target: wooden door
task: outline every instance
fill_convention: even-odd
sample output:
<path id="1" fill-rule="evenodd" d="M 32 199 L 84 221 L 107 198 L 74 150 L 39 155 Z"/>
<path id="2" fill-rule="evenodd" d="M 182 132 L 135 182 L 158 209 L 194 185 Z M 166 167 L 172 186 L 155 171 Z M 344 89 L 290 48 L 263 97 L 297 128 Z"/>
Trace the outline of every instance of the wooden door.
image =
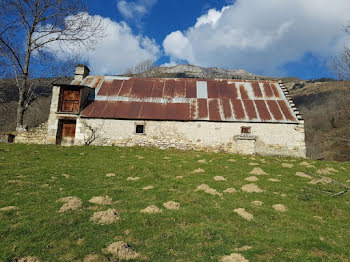
<path id="1" fill-rule="evenodd" d="M 78 90 L 67 90 L 63 89 L 61 97 L 61 112 L 72 113 L 78 113 L 79 111 L 80 91 Z"/>
<path id="2" fill-rule="evenodd" d="M 76 125 L 76 120 L 60 120 L 58 133 L 57 138 L 57 143 L 61 145 L 69 146 L 74 144 L 75 135 Z"/>

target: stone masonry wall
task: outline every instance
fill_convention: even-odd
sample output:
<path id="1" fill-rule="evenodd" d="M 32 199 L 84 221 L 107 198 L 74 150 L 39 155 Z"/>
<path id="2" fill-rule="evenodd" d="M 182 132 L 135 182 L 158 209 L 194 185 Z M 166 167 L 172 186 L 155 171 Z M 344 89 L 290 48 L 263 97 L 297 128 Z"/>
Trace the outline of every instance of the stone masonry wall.
<path id="1" fill-rule="evenodd" d="M 42 124 L 35 128 L 29 129 L 28 131 L 18 132 L 16 134 L 15 139 L 15 143 L 32 144 L 46 144 L 47 132 L 48 128 L 48 124 L 47 122 Z"/>
<path id="2" fill-rule="evenodd" d="M 106 146 L 110 145 L 123 146 L 151 146 L 163 149 L 168 148 L 174 148 L 186 150 L 192 149 L 197 150 L 212 151 L 216 152 L 221 151 L 232 153 L 245 154 L 253 154 L 277 156 L 281 156 L 306 157 L 304 128 L 303 121 L 299 124 L 243 123 L 209 122 L 150 121 L 117 120 L 91 119 L 79 119 L 78 117 L 77 122 L 75 144 L 80 145 L 84 144 L 91 134 L 91 128 L 96 130 L 95 139 L 90 145 L 101 145 Z M 241 136 L 241 126 L 251 126 L 251 136 L 246 138 Z M 135 124 L 145 124 L 145 134 L 140 135 L 135 133 Z"/>

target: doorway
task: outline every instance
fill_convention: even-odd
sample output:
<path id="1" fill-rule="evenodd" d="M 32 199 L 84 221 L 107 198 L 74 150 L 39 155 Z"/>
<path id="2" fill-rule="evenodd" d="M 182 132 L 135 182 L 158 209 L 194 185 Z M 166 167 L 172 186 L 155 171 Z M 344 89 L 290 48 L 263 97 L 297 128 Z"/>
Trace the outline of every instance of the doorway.
<path id="1" fill-rule="evenodd" d="M 62 145 L 65 146 L 70 146 L 74 145 L 75 134 L 76 126 L 76 120 L 72 120 L 60 119 L 58 125 L 58 129 L 57 133 L 56 144 Z"/>

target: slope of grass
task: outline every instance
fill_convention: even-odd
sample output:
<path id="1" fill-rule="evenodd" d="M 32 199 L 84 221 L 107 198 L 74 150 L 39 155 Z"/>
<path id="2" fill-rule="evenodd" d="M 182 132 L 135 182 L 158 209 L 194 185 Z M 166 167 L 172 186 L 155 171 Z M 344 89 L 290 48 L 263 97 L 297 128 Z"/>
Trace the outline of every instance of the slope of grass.
<path id="1" fill-rule="evenodd" d="M 335 198 L 316 189 L 320 186 L 307 183 L 312 179 L 295 176 L 296 172 L 307 172 L 306 168 L 300 165 L 303 159 L 248 157 L 235 155 L 136 148 L 94 147 L 74 147 L 68 148 L 52 146 L 0 145 L 0 207 L 17 206 L 18 210 L 0 211 L 0 261 L 8 261 L 25 256 L 36 256 L 42 261 L 81 261 L 89 254 L 99 254 L 101 259 L 110 257 L 101 251 L 111 243 L 122 240 L 140 254 L 138 261 L 220 261 L 223 256 L 238 252 L 251 261 L 349 261 L 350 225 L 350 193 Z M 319 169 L 334 168 L 328 176 L 345 184 L 350 178 L 350 163 L 340 163 L 307 161 L 316 167 L 308 169 L 314 173 Z M 120 220 L 108 225 L 95 224 L 89 220 L 94 212 L 106 210 L 114 207 L 120 214 Z M 81 199 L 83 204 L 81 209 L 63 213 L 58 212 L 62 205 L 57 199 L 69 196 L 75 196 Z M 107 195 L 113 199 L 113 204 L 104 206 L 89 203 L 91 197 Z M 250 172 L 258 166 L 269 175 L 256 175 L 260 181 L 248 182 L 244 179 L 251 176 Z M 223 194 L 222 198 L 195 189 L 201 184 L 205 184 Z M 241 187 L 252 182 L 265 191 L 261 193 L 244 192 Z M 252 221 L 245 220 L 232 210 L 242 207 L 254 216 Z M 139 211 L 154 204 L 164 212 L 157 214 L 146 214 Z M 180 210 L 167 210 L 162 204 L 169 201 L 177 201 L 180 205 Z M 274 204 L 283 204 L 288 212 L 279 212 L 272 209 Z M 328 184 L 319 187 L 325 190 L 343 190 Z M 222 193 L 226 188 L 235 188 L 237 193 Z M 214 181 L 214 176 L 223 176 L 227 181 Z M 243 246 L 251 246 L 247 251 L 234 251 Z M 257 200 L 262 201 L 262 206 L 255 206 L 250 203 Z M 205 173 L 192 173 L 199 168 L 204 169 Z M 127 177 L 141 177 L 135 181 L 128 181 Z M 293 164 L 291 168 L 282 167 L 282 163 Z M 106 177 L 106 173 L 116 173 L 115 177 Z M 142 190 L 148 186 L 154 186 L 152 190 Z M 271 178 L 280 180 L 280 182 L 270 182 Z M 206 163 L 197 162 L 204 159 Z M 254 167 L 251 163 L 260 164 Z"/>

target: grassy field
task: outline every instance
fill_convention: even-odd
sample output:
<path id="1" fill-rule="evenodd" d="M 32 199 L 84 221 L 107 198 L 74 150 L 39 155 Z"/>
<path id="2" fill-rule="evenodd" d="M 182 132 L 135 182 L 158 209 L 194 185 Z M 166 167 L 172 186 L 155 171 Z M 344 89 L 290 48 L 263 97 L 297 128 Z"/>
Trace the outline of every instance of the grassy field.
<path id="1" fill-rule="evenodd" d="M 335 197 L 319 190 L 339 192 L 342 188 L 331 183 L 330 179 L 309 177 L 297 172 L 324 173 L 328 178 L 350 185 L 350 163 L 342 163 L 307 161 L 311 166 L 306 167 L 305 159 L 267 158 L 197 152 L 135 148 L 97 147 L 70 147 L 14 145 L 0 145 L 0 261 L 9 261 L 30 256 L 45 261 L 114 261 L 128 257 L 138 261 L 338 261 L 350 261 L 350 193 Z M 98 224 L 99 220 L 90 220 L 98 211 L 116 210 L 105 214 L 105 224 Z M 88 202 L 95 196 L 107 196 L 105 205 Z M 162 212 L 149 214 L 140 211 L 154 204 Z M 169 201 L 176 201 L 178 209 L 168 209 L 162 205 Z M 245 192 L 250 189 L 261 192 Z M 250 173 L 254 168 L 257 174 Z"/>

